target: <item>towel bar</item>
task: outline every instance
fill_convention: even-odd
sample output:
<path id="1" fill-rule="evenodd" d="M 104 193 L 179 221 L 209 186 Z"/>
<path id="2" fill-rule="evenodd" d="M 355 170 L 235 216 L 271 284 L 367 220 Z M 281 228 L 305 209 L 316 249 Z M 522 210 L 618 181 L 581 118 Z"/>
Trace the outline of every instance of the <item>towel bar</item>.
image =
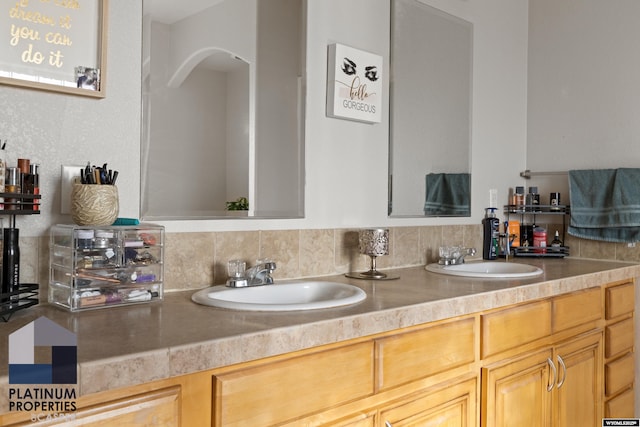
<path id="1" fill-rule="evenodd" d="M 529 179 L 533 176 L 552 175 L 568 175 L 568 171 L 559 171 L 537 172 L 532 172 L 528 169 L 521 172 L 520 171 L 520 175 L 522 178 Z"/>

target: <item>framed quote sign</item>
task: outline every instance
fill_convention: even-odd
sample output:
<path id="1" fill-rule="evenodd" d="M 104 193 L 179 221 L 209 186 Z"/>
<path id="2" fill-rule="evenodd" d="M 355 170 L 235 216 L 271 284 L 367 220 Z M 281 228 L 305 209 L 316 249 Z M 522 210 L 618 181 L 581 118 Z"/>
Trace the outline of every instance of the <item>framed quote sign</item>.
<path id="1" fill-rule="evenodd" d="M 328 46 L 327 112 L 327 116 L 360 121 L 370 123 L 381 123 L 382 85 L 382 56 L 374 54 L 340 44 L 333 44 Z"/>
<path id="2" fill-rule="evenodd" d="M 108 0 L 12 0 L 7 2 L 10 6 L 0 10 L 0 84 L 59 92 L 76 95 L 103 98 L 105 94 L 106 62 L 106 33 Z"/>

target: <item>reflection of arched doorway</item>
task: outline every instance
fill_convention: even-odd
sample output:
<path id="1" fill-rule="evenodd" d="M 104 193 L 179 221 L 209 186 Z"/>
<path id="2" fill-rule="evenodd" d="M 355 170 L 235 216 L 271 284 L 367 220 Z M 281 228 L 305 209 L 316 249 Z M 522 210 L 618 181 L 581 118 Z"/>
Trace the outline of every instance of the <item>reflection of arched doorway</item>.
<path id="1" fill-rule="evenodd" d="M 227 50 L 216 47 L 207 47 L 199 50 L 190 55 L 182 64 L 180 64 L 172 75 L 167 84 L 170 87 L 179 87 L 192 71 L 195 67 L 200 66 L 210 69 L 223 72 L 233 72 L 244 66 L 249 66 L 249 63 L 233 53 Z"/>
<path id="2" fill-rule="evenodd" d="M 147 182 L 150 212 L 159 204 L 168 203 L 165 190 L 172 194 L 169 209 L 173 216 L 180 216 L 183 211 L 200 212 L 204 215 L 225 211 L 225 202 L 249 196 L 249 125 L 250 113 L 249 90 L 250 67 L 248 63 L 230 52 L 216 48 L 206 48 L 193 53 L 173 72 L 165 67 L 164 78 L 156 77 L 160 81 L 165 80 L 165 84 L 151 84 L 150 96 L 156 100 L 149 112 L 151 124 L 149 159 L 154 165 L 163 165 L 160 172 L 152 171 L 157 177 Z M 192 174 L 201 178 L 191 180 L 187 189 L 175 175 Z"/>

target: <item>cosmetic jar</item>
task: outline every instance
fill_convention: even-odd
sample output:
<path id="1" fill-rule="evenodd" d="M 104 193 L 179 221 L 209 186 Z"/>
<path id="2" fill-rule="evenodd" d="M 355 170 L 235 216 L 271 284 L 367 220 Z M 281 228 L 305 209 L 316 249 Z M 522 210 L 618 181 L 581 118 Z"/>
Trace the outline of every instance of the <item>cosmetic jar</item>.
<path id="1" fill-rule="evenodd" d="M 77 243 L 77 249 L 91 249 L 93 245 L 94 234 L 94 230 L 88 229 L 89 230 L 81 229 L 76 231 Z"/>
<path id="2" fill-rule="evenodd" d="M 105 231 L 95 231 L 95 237 L 92 245 L 96 248 L 103 249 L 111 247 L 113 242 L 113 232 Z"/>

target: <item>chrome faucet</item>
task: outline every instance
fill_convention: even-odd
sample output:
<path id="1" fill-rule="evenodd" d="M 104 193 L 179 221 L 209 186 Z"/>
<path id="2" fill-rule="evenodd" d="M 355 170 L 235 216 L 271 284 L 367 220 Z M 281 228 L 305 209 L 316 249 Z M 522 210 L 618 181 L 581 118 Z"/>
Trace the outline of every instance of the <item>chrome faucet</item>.
<path id="1" fill-rule="evenodd" d="M 477 253 L 475 248 L 462 248 L 460 252 L 460 255 L 455 260 L 454 264 L 461 264 L 465 262 L 465 257 L 468 256 L 473 256 Z"/>
<path id="2" fill-rule="evenodd" d="M 473 256 L 477 253 L 475 248 L 448 247 L 440 247 L 439 254 L 440 252 L 440 258 L 437 264 L 444 265 L 449 265 L 464 264 L 466 256 Z"/>
<path id="3" fill-rule="evenodd" d="M 274 280 L 271 274 L 276 268 L 276 263 L 272 261 L 263 261 L 245 271 L 241 277 L 232 277 L 227 280 L 226 285 L 228 287 L 240 287 L 257 286 L 273 284 Z"/>
<path id="4" fill-rule="evenodd" d="M 271 274 L 276 268 L 275 262 L 271 261 L 264 261 L 251 268 L 246 271 L 246 275 L 248 280 L 248 286 L 257 286 L 262 285 L 273 284 L 274 280 L 271 276 Z"/>

